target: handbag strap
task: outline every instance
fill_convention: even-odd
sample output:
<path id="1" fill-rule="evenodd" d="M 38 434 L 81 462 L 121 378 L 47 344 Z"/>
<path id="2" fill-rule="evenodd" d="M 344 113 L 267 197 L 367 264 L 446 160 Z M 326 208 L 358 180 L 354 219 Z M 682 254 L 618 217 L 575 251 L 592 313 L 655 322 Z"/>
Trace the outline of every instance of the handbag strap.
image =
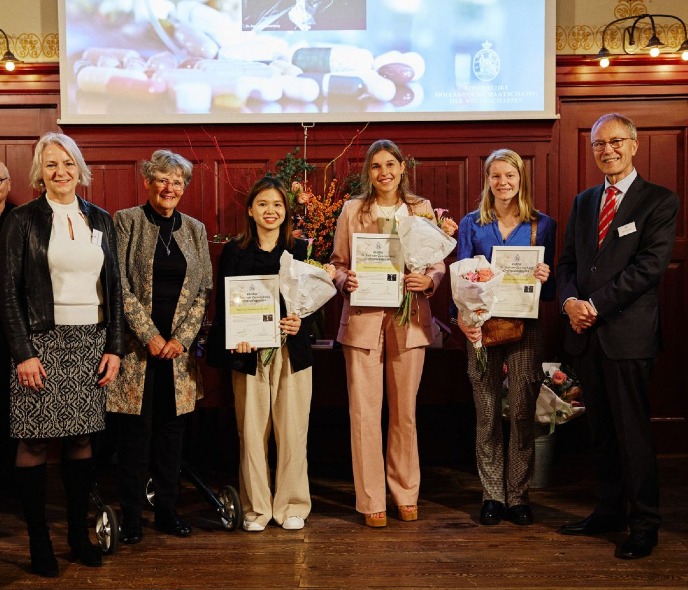
<path id="1" fill-rule="evenodd" d="M 531 221 L 531 234 L 530 245 L 535 247 L 536 243 L 537 229 L 538 223 L 537 219 Z"/>

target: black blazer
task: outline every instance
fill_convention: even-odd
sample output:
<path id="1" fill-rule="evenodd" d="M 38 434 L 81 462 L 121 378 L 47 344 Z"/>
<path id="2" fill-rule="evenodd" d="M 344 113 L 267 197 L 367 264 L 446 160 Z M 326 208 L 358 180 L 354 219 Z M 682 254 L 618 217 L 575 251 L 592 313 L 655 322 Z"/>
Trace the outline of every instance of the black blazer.
<path id="1" fill-rule="evenodd" d="M 225 347 L 225 299 L 224 278 L 230 276 L 243 276 L 259 274 L 254 270 L 254 247 L 250 246 L 244 249 L 239 248 L 239 240 L 230 240 L 223 248 L 218 265 L 215 314 L 207 342 L 207 363 L 217 368 L 228 367 L 243 373 L 256 375 L 258 353 L 254 352 L 242 354 L 229 352 Z M 312 315 L 303 318 L 299 332 L 293 336 L 287 336 L 286 341 L 292 369 L 297 372 L 313 365 L 313 359 L 310 338 Z M 298 260 L 306 260 L 308 241 L 296 238 L 294 248 L 289 252 Z M 286 308 L 284 302 L 280 296 L 281 317 L 286 317 Z M 280 256 L 285 248 L 277 245 L 277 252 Z"/>
<path id="2" fill-rule="evenodd" d="M 601 247 L 597 249 L 597 231 L 600 206 L 604 185 L 598 185 L 579 194 L 574 200 L 566 232 L 564 247 L 557 266 L 557 280 L 560 308 L 569 297 L 592 301 L 598 313 L 597 323 L 590 329 L 579 335 L 567 324 L 563 348 L 568 354 L 577 355 L 584 351 L 592 330 L 596 330 L 604 353 L 611 359 L 640 359 L 656 357 L 660 344 L 660 330 L 658 300 L 658 290 L 661 279 L 670 261 L 674 245 L 677 213 L 679 205 L 678 196 L 667 188 L 647 182 L 638 175 L 624 196 Z"/>

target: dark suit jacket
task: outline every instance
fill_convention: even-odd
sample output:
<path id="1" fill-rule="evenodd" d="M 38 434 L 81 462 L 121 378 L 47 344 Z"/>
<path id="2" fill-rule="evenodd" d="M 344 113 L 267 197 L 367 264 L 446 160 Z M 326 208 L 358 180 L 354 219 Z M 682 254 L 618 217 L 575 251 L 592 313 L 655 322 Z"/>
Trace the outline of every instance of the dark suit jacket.
<path id="1" fill-rule="evenodd" d="M 638 176 L 625 194 L 601 248 L 597 249 L 597 229 L 603 185 L 588 189 L 576 196 L 568 223 L 564 245 L 557 268 L 557 280 L 560 306 L 570 297 L 592 301 L 598 313 L 598 319 L 592 329 L 579 335 L 567 324 L 564 344 L 566 353 L 577 355 L 584 351 L 592 330 L 596 330 L 604 353 L 611 359 L 642 359 L 656 356 L 660 342 L 658 291 L 660 281 L 669 263 L 674 245 L 677 213 L 679 202 L 677 195 L 666 188 L 648 182 Z"/>
<path id="2" fill-rule="evenodd" d="M 258 274 L 254 267 L 254 248 L 250 246 L 244 249 L 239 248 L 239 241 L 235 239 L 224 245 L 220 258 L 218 268 L 215 315 L 207 341 L 207 361 L 212 366 L 220 368 L 227 366 L 242 373 L 255 375 L 258 361 L 257 352 L 243 354 L 235 353 L 231 354 L 225 348 L 225 299 L 224 278 L 230 276 L 244 276 Z M 310 343 L 310 335 L 313 315 L 302 318 L 301 327 L 296 335 L 287 337 L 286 342 L 293 371 L 296 372 L 309 367 L 314 363 Z M 296 239 L 294 248 L 290 252 L 296 260 L 306 260 L 308 241 L 303 239 Z M 286 307 L 280 295 L 281 318 L 286 316 Z M 285 249 L 278 245 L 278 255 Z M 280 270 L 277 266 L 275 274 Z"/>

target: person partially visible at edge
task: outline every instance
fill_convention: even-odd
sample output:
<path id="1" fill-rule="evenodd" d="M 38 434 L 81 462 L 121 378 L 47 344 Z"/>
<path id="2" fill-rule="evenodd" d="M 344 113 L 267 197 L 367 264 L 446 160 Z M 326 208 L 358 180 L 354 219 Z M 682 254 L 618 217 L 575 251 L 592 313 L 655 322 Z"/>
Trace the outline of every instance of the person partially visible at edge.
<path id="1" fill-rule="evenodd" d="M 16 453 L 16 440 L 11 438 L 9 432 L 9 401 L 10 361 L 11 357 L 7 343 L 0 325 L 0 463 L 0 495 L 14 495 L 14 473 Z M 5 164 L 0 161 L 0 231 L 10 211 L 16 206 L 7 200 L 11 189 L 11 180 L 9 171 Z"/>
<path id="2" fill-rule="evenodd" d="M 155 491 L 154 510 L 156 528 L 162 532 L 180 537 L 190 536 L 192 529 L 176 512 L 186 416 L 195 409 L 196 400 L 203 397 L 201 377 L 192 345 L 201 328 L 212 287 L 212 270 L 205 226 L 199 221 L 178 211 L 177 207 L 192 178 L 192 164 L 183 156 L 167 150 L 157 150 L 141 166 L 144 187 L 148 193 L 148 200 L 144 205 L 117 211 L 114 216 L 122 281 L 124 312 L 127 320 L 126 349 L 120 376 L 108 392 L 107 410 L 113 412 L 118 429 L 118 483 L 122 515 L 121 540 L 129 545 L 142 541 L 141 502 L 148 477 L 152 477 Z"/>
<path id="3" fill-rule="evenodd" d="M 40 138 L 35 148 L 30 173 L 30 184 L 42 193 L 37 199 L 11 210 L 0 234 L 0 315 L 12 358 L 10 389 L 10 434 L 18 440 L 16 459 L 16 484 L 28 530 L 32 572 L 54 578 L 59 572 L 46 521 L 45 506 L 48 441 L 61 438 L 62 455 L 61 468 L 66 497 L 68 531 L 66 536 L 74 558 L 89 567 L 102 565 L 102 550 L 89 539 L 87 516 L 92 480 L 92 451 L 90 434 L 105 429 L 105 389 L 117 376 L 124 351 L 124 321 L 114 225 L 108 213 L 76 195 L 77 185 L 89 185 L 91 174 L 75 141 L 62 133 L 48 133 Z"/>
<path id="4" fill-rule="evenodd" d="M 350 305 L 350 295 L 360 286 L 351 262 L 353 233 L 397 233 L 395 218 L 419 214 L 435 217 L 430 201 L 411 192 L 406 171 L 406 162 L 398 146 L 390 140 L 383 139 L 374 142 L 368 149 L 361 176 L 362 193 L 346 202 L 338 219 L 331 262 L 336 268 L 335 283 L 344 300 L 337 340 L 342 344 L 346 365 L 351 431 L 352 458 L 357 511 L 365 515 L 366 526 L 381 527 L 387 524 L 386 504 L 387 484 L 399 518 L 404 521 L 417 520 L 420 473 L 416 426 L 416 398 L 424 364 L 425 348 L 432 340 L 432 316 L 429 301 L 445 274 L 443 261 L 430 267 L 422 274 L 409 272 L 404 278 L 406 290 L 419 294 L 414 303 L 410 323 L 402 325 L 395 319 L 396 307 L 367 307 Z M 386 454 L 382 442 L 382 417 L 383 381 L 386 389 L 389 417 Z"/>
<path id="5" fill-rule="evenodd" d="M 477 420 L 476 455 L 478 470 L 483 490 L 479 522 L 484 525 L 497 525 L 505 518 L 518 525 L 529 525 L 534 521 L 529 502 L 529 490 L 534 471 L 535 406 L 542 378 L 543 346 L 543 329 L 540 319 L 524 319 L 524 335 L 518 342 L 487 347 L 487 371 L 483 374 L 478 367 L 472 344 L 482 339 L 482 328 L 466 326 L 459 315 L 455 320 L 468 342 L 468 375 L 472 385 Z M 522 158 L 511 149 L 498 149 L 491 153 L 484 164 L 484 184 L 479 208 L 465 216 L 460 222 L 457 255 L 458 260 L 480 255 L 491 261 L 493 246 L 530 246 L 533 223 L 537 224 L 535 245 L 545 247 L 544 262 L 537 264 L 533 276 L 542 283 L 541 300 L 552 300 L 555 295 L 555 283 L 551 269 L 554 265 L 556 225 L 553 219 L 535 209 L 531 186 Z M 503 365 L 507 366 L 510 425 L 508 442 L 503 440 L 502 417 L 502 385 L 504 381 Z"/>
<path id="6" fill-rule="evenodd" d="M 207 345 L 209 363 L 214 366 L 230 368 L 240 446 L 240 495 L 244 513 L 243 529 L 250 532 L 262 532 L 272 519 L 285 530 L 298 530 L 303 528 L 311 510 L 311 500 L 307 468 L 307 440 L 312 391 L 312 371 L 313 357 L 310 342 L 310 331 L 313 315 L 300 318 L 295 314 L 287 315 L 284 300 L 280 297 L 281 318 L 279 324 L 286 341 L 268 362 L 264 354 L 267 349 L 258 349 L 249 341 L 239 342 L 234 350 L 226 350 L 225 277 L 279 274 L 281 254 L 286 250 L 297 260 L 306 260 L 308 241 L 293 237 L 291 213 L 286 189 L 280 180 L 272 176 L 265 176 L 254 183 L 248 194 L 244 209 L 244 232 L 223 247 L 218 267 L 216 310 Z M 272 486 L 268 453 L 270 436 L 273 430 L 276 448 L 275 482 Z"/>
<path id="7" fill-rule="evenodd" d="M 634 167 L 633 158 L 640 146 L 635 123 L 622 114 L 612 113 L 601 116 L 591 127 L 592 157 L 605 178 L 603 182 L 578 194 L 573 202 L 562 253 L 557 267 L 560 310 L 568 317 L 563 347 L 582 385 L 595 463 L 597 502 L 593 511 L 586 519 L 561 526 L 560 533 L 571 535 L 592 535 L 630 530 L 630 534 L 617 549 L 616 557 L 627 559 L 647 557 L 657 543 L 660 524 L 657 462 L 650 421 L 649 382 L 654 361 L 660 348 L 659 285 L 671 259 L 675 238 L 679 198 L 672 190 L 649 182 L 642 178 Z M 600 244 L 600 217 L 608 228 Z"/>

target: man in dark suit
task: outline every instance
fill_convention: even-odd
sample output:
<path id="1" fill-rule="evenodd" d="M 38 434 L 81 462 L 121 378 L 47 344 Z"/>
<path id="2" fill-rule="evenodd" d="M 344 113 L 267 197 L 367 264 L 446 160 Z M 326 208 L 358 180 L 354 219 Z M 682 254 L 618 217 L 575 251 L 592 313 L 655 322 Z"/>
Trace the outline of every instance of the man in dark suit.
<path id="1" fill-rule="evenodd" d="M 630 529 L 630 535 L 616 551 L 617 558 L 632 559 L 648 556 L 656 545 L 660 518 L 658 507 L 659 486 L 655 451 L 650 429 L 649 382 L 651 369 L 660 345 L 660 328 L 658 302 L 659 283 L 670 261 L 675 238 L 678 196 L 668 189 L 648 182 L 638 175 L 631 161 L 639 146 L 635 124 L 623 115 L 607 113 L 595 122 L 591 131 L 592 150 L 597 165 L 605 176 L 605 183 L 586 190 L 576 196 L 568 223 L 564 246 L 557 268 L 560 307 L 569 320 L 564 341 L 564 349 L 582 384 L 587 411 L 597 482 L 597 504 L 592 514 L 584 520 L 562 526 L 558 532 L 569 535 L 592 535 Z"/>

